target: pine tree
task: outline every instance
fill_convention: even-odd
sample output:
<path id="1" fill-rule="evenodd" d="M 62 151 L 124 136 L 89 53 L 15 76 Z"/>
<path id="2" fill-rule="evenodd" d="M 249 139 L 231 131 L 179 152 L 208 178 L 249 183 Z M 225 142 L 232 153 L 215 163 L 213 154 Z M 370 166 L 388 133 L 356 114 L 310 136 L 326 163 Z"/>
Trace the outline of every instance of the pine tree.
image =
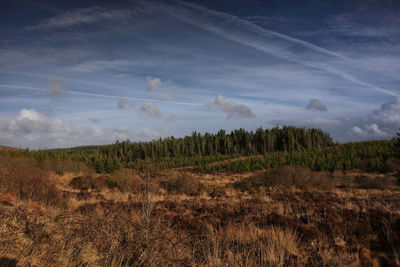
<path id="1" fill-rule="evenodd" d="M 398 131 L 397 136 L 395 143 L 395 155 L 399 160 L 400 156 L 400 131 L 399 133 Z"/>
<path id="2" fill-rule="evenodd" d="M 396 159 L 398 167 L 397 170 L 398 168 L 397 175 L 396 173 L 398 185 L 400 185 L 400 153 L 400 131 L 399 133 L 398 131 L 397 136 L 395 143 L 395 148 L 394 155 Z"/>

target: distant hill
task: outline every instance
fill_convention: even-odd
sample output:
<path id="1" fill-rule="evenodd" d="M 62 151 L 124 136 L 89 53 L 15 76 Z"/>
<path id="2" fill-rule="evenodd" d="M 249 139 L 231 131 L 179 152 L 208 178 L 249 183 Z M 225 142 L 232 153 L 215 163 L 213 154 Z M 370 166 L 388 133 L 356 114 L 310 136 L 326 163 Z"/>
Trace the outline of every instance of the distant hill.
<path id="1" fill-rule="evenodd" d="M 0 145 L 0 151 L 9 150 L 19 150 L 19 149 L 12 147 Z"/>

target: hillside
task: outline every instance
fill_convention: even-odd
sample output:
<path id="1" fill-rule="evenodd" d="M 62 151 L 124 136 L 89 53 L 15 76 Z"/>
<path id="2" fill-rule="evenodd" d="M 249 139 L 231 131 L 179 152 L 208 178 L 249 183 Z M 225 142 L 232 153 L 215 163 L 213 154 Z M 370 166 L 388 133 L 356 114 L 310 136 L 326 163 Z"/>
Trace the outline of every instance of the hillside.
<path id="1" fill-rule="evenodd" d="M 149 168 L 145 170 L 122 169 L 109 174 L 96 174 L 91 168 L 80 162 L 49 158 L 42 160 L 15 154 L 7 153 L 0 156 L 0 265 L 17 266 L 292 266 L 396 266 L 400 265 L 399 242 L 400 186 L 392 174 L 376 174 L 357 171 L 348 172 L 336 171 L 332 172 L 312 171 L 303 167 L 286 166 L 255 172 L 230 173 L 210 170 L 206 173 L 196 171 L 192 168 L 163 169 Z M 237 160 L 225 160 L 222 164 Z"/>
<path id="2" fill-rule="evenodd" d="M 13 150 L 17 150 L 19 149 L 7 146 L 0 145 L 0 151 L 6 151 Z"/>
<path id="3" fill-rule="evenodd" d="M 122 168 L 143 170 L 149 167 L 161 169 L 179 168 L 186 167 L 202 172 L 212 171 L 243 172 L 263 170 L 288 165 L 307 167 L 315 171 L 327 170 L 331 172 L 338 169 L 344 171 L 357 170 L 382 173 L 395 171 L 395 140 L 370 141 L 340 144 L 334 144 L 329 134 L 317 129 L 307 129 L 284 126 L 280 128 L 265 129 L 259 128 L 254 132 L 241 129 L 227 133 L 222 130 L 215 134 L 206 133 L 202 134 L 197 133 L 181 138 L 170 137 L 149 142 L 132 142 L 128 140 L 109 145 L 95 146 L 83 146 L 74 148 L 30 151 L 21 150 L 8 152 L 17 155 L 22 155 L 32 157 L 42 163 L 49 159 L 55 159 L 64 162 L 68 161 L 81 162 L 95 169 L 96 173 L 111 173 Z"/>
<path id="4" fill-rule="evenodd" d="M 340 144 L 332 144 L 328 138 L 314 138 L 314 147 L 303 146 L 302 133 L 313 132 L 294 128 L 292 133 L 300 133 L 300 137 L 281 134 L 288 129 L 275 130 L 276 138 L 267 145 L 253 133 L 242 132 L 248 142 L 232 142 L 233 148 L 229 151 L 230 135 L 194 135 L 179 139 L 172 138 L 145 143 L 118 142 L 112 145 L 41 151 L 0 150 L 0 265 L 17 266 L 400 266 L 400 261 L 400 203 L 400 180 L 395 171 L 399 169 L 396 141 L 375 141 Z M 166 145 L 164 152 L 176 149 L 177 155 L 164 156 L 154 153 Z M 207 144 L 214 143 L 214 149 L 207 151 Z M 196 146 L 206 140 L 204 149 Z M 319 131 L 318 136 L 329 136 Z"/>

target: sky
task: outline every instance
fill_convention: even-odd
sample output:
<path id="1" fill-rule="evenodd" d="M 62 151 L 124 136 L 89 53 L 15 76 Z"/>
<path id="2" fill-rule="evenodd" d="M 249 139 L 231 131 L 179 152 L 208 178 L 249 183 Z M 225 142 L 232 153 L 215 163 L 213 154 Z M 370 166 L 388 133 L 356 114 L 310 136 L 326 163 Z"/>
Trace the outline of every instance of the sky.
<path id="1" fill-rule="evenodd" d="M 320 128 L 330 133 L 335 142 L 343 142 L 393 138 L 400 127 L 400 2 L 396 0 L 372 0 L 244 1 L 223 0 L 213 1 L 78 1 L 2 0 L 0 6 L 0 145 L 37 149 L 113 143 L 117 140 L 146 141 L 161 137 L 191 135 L 193 131 L 214 133 L 221 129 L 230 130 L 242 128 L 249 130 L 285 125 Z"/>

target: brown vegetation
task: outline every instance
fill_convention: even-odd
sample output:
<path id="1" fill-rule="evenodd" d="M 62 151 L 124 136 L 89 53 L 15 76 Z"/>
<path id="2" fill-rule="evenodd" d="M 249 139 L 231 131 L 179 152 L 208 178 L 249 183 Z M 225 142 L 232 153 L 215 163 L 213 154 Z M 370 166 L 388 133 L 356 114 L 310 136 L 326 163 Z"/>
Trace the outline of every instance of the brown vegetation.
<path id="1" fill-rule="evenodd" d="M 9 194 L 14 195 L 21 199 L 25 200 L 36 201 L 45 204 L 62 204 L 61 194 L 56 187 L 54 182 L 50 179 L 49 174 L 36 166 L 34 161 L 30 159 L 19 157 L 8 157 L 0 156 L 0 192 L 3 194 Z"/>
<path id="2" fill-rule="evenodd" d="M 0 145 L 0 151 L 6 151 L 13 150 L 17 150 L 19 149 L 7 146 Z"/>
<path id="3" fill-rule="evenodd" d="M 333 172 L 335 173 L 315 172 L 297 167 L 286 167 L 235 177 L 233 181 L 217 174 L 205 176 L 185 170 L 164 170 L 156 172 L 142 172 L 124 169 L 109 175 L 96 175 L 89 171 L 58 175 L 36 166 L 34 161 L 24 158 L 0 158 L 0 264 L 12 264 L 22 266 L 381 266 L 395 266 L 400 264 L 400 191 L 391 175 Z"/>
<path id="4" fill-rule="evenodd" d="M 315 172 L 303 167 L 283 166 L 275 169 L 259 172 L 252 176 L 244 180 L 239 181 L 234 184 L 234 187 L 243 191 L 251 191 L 249 192 L 259 191 L 261 187 L 265 187 L 270 191 L 288 191 L 292 190 L 309 191 L 321 190 L 325 191 L 334 189 L 334 181 L 327 172 Z"/>

